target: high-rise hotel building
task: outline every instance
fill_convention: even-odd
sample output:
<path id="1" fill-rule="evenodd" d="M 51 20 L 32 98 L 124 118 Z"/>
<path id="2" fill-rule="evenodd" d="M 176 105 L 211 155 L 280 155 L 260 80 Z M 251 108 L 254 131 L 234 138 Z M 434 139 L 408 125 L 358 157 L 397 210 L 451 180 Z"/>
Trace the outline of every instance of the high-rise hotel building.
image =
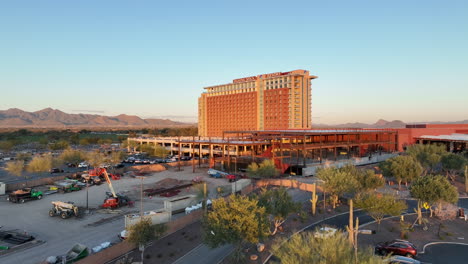
<path id="1" fill-rule="evenodd" d="M 232 83 L 207 87 L 199 98 L 198 117 L 199 136 L 222 136 L 223 131 L 244 130 L 270 130 L 293 129 L 304 129 L 311 128 L 311 80 L 317 78 L 305 70 L 293 70 L 295 71 L 273 73 L 236 79 Z"/>

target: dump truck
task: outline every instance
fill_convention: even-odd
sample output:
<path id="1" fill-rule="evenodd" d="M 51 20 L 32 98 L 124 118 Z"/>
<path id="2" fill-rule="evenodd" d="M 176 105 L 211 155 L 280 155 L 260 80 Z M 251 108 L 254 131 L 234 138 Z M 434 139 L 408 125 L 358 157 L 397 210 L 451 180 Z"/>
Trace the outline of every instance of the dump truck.
<path id="1" fill-rule="evenodd" d="M 43 196 L 43 192 L 32 188 L 25 188 L 23 189 L 17 190 L 9 194 L 10 195 L 6 198 L 11 202 L 16 203 L 23 203 L 28 200 L 36 199 L 40 200 Z"/>
<path id="2" fill-rule="evenodd" d="M 65 219 L 71 217 L 72 215 L 77 216 L 79 215 L 79 210 L 77 206 L 75 206 L 73 202 L 68 202 L 54 201 L 50 203 L 54 204 L 53 205 L 53 207 L 49 212 L 49 216 L 52 217 L 59 215 L 63 219 Z"/>

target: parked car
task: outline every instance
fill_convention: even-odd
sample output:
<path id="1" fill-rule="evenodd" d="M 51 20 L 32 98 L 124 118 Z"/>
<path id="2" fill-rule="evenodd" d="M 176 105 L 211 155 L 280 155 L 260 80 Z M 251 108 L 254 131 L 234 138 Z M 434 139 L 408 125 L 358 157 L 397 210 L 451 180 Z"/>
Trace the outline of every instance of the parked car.
<path id="1" fill-rule="evenodd" d="M 50 171 L 51 174 L 56 173 L 62 173 L 65 171 L 62 169 L 56 168 L 52 168 Z"/>
<path id="2" fill-rule="evenodd" d="M 240 176 L 232 174 L 228 174 L 227 176 L 226 174 L 226 178 L 227 178 L 229 182 L 233 182 L 237 181 L 240 177 Z"/>
<path id="3" fill-rule="evenodd" d="M 392 241 L 380 243 L 375 247 L 375 252 L 378 254 L 385 255 L 389 254 L 398 255 L 404 256 L 412 258 L 416 256 L 417 254 L 417 250 L 415 246 L 411 242 L 404 240 L 392 240 Z"/>
<path id="4" fill-rule="evenodd" d="M 85 162 L 82 162 L 78 164 L 78 167 L 81 168 L 85 168 L 89 167 L 89 164 Z"/>
<path id="5" fill-rule="evenodd" d="M 402 256 L 392 256 L 389 258 L 384 260 L 384 263 L 393 264 L 420 264 L 421 262 L 412 258 L 410 258 Z"/>
<path id="6" fill-rule="evenodd" d="M 122 168 L 126 166 L 122 163 L 119 163 L 114 166 L 116 168 Z"/>
<path id="7" fill-rule="evenodd" d="M 77 167 L 77 165 L 73 163 L 67 163 L 67 165 L 66 163 L 67 167 L 72 168 L 73 167 Z"/>
<path id="8" fill-rule="evenodd" d="M 314 237 L 319 238 L 326 238 L 334 235 L 337 231 L 337 229 L 336 228 L 328 227 L 322 227 L 315 231 L 314 233 Z"/>
<path id="9" fill-rule="evenodd" d="M 119 239 L 123 240 L 127 239 L 127 238 L 129 235 L 129 231 L 125 230 L 124 230 L 119 233 L 121 234 L 116 235 L 120 238 Z"/>
<path id="10" fill-rule="evenodd" d="M 189 156 L 183 156 L 182 158 L 181 156 L 181 161 L 190 161 L 192 158 Z"/>
<path id="11" fill-rule="evenodd" d="M 135 158 L 131 157 L 130 157 L 126 159 L 122 162 L 127 163 L 134 163 L 135 162 Z"/>

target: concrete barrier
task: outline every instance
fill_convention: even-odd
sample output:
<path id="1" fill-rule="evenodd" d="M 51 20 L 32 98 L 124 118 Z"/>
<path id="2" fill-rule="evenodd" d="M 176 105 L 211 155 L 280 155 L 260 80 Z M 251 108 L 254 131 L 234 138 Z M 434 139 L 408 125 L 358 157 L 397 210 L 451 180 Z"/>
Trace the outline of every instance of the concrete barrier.
<path id="1" fill-rule="evenodd" d="M 198 202 L 196 198 L 196 195 L 187 195 L 183 196 L 170 199 L 164 200 L 164 209 L 172 214 L 185 211 L 186 207 L 194 205 Z"/>
<path id="2" fill-rule="evenodd" d="M 231 185 L 232 193 L 239 192 L 237 191 L 242 191 L 243 189 L 251 184 L 252 180 L 250 179 L 240 179 L 235 182 L 232 182 Z"/>
<path id="3" fill-rule="evenodd" d="M 288 188 L 294 188 L 309 192 L 312 192 L 313 188 L 313 184 L 311 183 L 306 183 L 298 181 L 294 179 L 263 179 L 255 182 L 256 187 L 264 187 L 273 185 L 274 186 L 282 186 Z M 322 189 L 318 184 L 316 187 L 317 192 L 318 191 L 322 191 Z"/>
<path id="4" fill-rule="evenodd" d="M 310 165 L 305 168 L 302 168 L 302 176 L 312 176 L 316 174 L 317 169 L 321 168 L 332 167 L 336 167 L 340 168 L 346 165 L 350 164 L 358 166 L 366 165 L 376 163 L 382 162 L 390 158 L 394 157 L 398 155 L 398 153 L 385 153 L 381 155 L 377 154 L 371 157 L 367 157 L 355 158 L 339 161 L 329 161 L 329 160 L 322 162 L 324 163 Z"/>
<path id="5" fill-rule="evenodd" d="M 169 222 L 171 218 L 171 213 L 163 209 L 151 211 L 144 212 L 143 218 L 147 218 L 151 220 L 151 222 L 153 225 L 165 223 Z M 139 214 L 128 214 L 124 216 L 125 226 L 127 228 L 139 222 L 141 218 Z"/>

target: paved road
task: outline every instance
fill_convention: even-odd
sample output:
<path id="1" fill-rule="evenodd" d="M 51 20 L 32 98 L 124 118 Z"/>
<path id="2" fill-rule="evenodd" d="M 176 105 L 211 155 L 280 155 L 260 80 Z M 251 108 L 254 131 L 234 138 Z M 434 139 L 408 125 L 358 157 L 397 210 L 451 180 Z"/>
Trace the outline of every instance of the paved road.
<path id="1" fill-rule="evenodd" d="M 426 263 L 437 264 L 464 264 L 468 263 L 468 245 L 448 244 L 436 244 L 434 245 L 429 245 L 425 250 L 425 254 L 419 254 L 418 257 L 419 260 Z"/>
<path id="2" fill-rule="evenodd" d="M 201 244 L 185 255 L 172 263 L 175 264 L 184 264 L 203 263 L 207 264 L 212 263 L 218 263 L 224 259 L 234 248 L 232 245 L 226 245 L 213 249 L 210 248 L 204 244 Z"/>
<path id="3" fill-rule="evenodd" d="M 211 249 L 205 245 L 202 244 L 175 262 L 173 264 L 186 264 L 197 263 L 216 264 L 218 263 L 234 249 L 230 244 L 216 249 Z M 348 223 L 349 219 L 349 213 L 343 213 L 332 218 L 326 219 L 312 225 L 305 229 L 305 231 L 311 231 L 318 227 L 318 226 L 327 225 L 335 226 L 344 229 Z M 373 221 L 374 220 L 363 211 L 354 211 L 354 218 L 359 217 L 359 221 L 360 225 L 362 225 Z M 407 213 L 413 213 L 417 205 L 417 200 L 407 200 L 408 208 Z M 459 200 L 458 205 L 461 207 L 468 208 L 468 198 L 464 198 Z M 306 193 L 307 197 L 310 195 Z"/>

